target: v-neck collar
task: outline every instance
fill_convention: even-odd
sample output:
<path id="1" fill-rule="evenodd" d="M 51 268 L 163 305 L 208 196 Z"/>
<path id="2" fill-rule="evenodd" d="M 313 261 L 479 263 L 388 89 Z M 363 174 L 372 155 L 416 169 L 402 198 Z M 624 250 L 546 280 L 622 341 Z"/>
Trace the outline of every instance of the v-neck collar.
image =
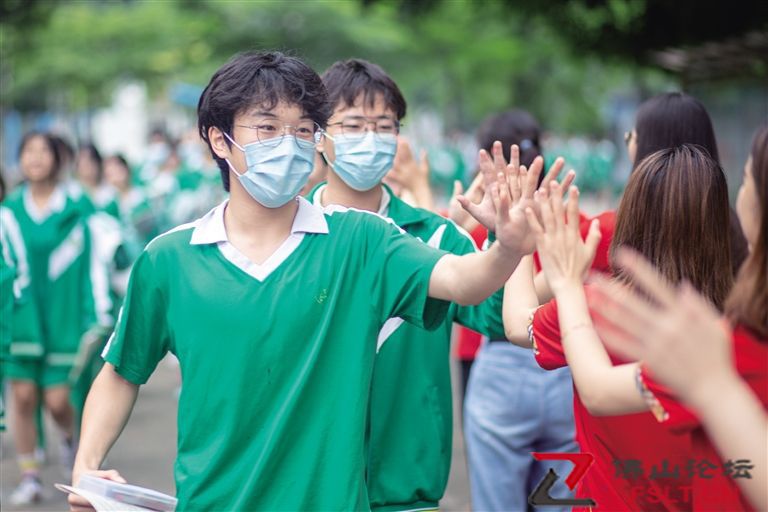
<path id="1" fill-rule="evenodd" d="M 37 224 L 41 224 L 51 216 L 64 210 L 67 198 L 64 190 L 61 185 L 57 185 L 51 194 L 45 207 L 41 208 L 34 202 L 29 186 L 26 186 L 23 192 L 23 201 L 25 209 L 30 218 Z"/>
<path id="2" fill-rule="evenodd" d="M 227 260 L 258 281 L 263 281 L 281 265 L 298 247 L 307 233 L 322 234 L 329 234 L 328 225 L 323 210 L 311 204 L 305 198 L 297 197 L 298 207 L 288 238 L 260 265 L 252 261 L 240 251 L 229 241 L 224 224 L 224 212 L 229 201 L 227 199 L 196 222 L 190 241 L 190 245 L 216 244 L 221 253 Z"/>

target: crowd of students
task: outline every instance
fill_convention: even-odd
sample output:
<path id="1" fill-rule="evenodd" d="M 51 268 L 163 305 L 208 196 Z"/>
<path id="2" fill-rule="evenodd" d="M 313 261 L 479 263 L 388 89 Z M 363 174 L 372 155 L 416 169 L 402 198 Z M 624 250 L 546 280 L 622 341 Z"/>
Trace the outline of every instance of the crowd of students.
<path id="1" fill-rule="evenodd" d="M 38 500 L 40 485 L 34 424 L 39 395 L 64 434 L 65 453 L 72 454 L 80 436 L 72 480 L 86 473 L 123 482 L 120 473 L 100 467 L 129 417 L 139 389 L 168 351 L 178 358 L 182 376 L 175 476 L 179 510 L 436 510 L 447 486 L 452 450 L 452 406 L 449 349 L 454 322 L 486 336 L 473 365 L 473 349 L 466 349 L 464 422 L 473 510 L 526 510 L 549 470 L 561 480 L 550 491 L 554 507 L 567 495 L 602 510 L 765 510 L 768 380 L 768 290 L 766 252 L 768 229 L 768 126 L 757 130 L 734 215 L 710 119 L 701 102 L 680 92 L 659 95 L 642 104 L 626 145 L 634 167 L 618 209 L 592 218 L 579 211 L 573 170 L 561 176 L 565 162 L 557 157 L 545 171 L 538 121 L 519 109 L 491 116 L 479 130 L 478 175 L 466 192 L 458 185 L 449 210 L 438 215 L 428 189 L 428 162 L 415 156 L 399 131 L 408 106 L 396 83 L 378 65 L 357 59 L 337 62 L 320 76 L 300 60 L 275 51 L 238 54 L 214 74 L 198 102 L 198 130 L 212 157 L 199 171 L 179 171 L 180 155 L 161 133 L 154 134 L 148 162 L 135 174 L 118 155 L 103 162 L 93 145 L 79 149 L 72 181 L 62 171 L 60 140 L 35 132 L 22 141 L 19 164 L 26 181 L 3 201 L 3 307 L 4 376 L 11 381 L 15 441 L 23 478 L 15 502 Z M 536 460 L 531 452 L 583 452 L 595 460 L 577 484 L 564 482 L 571 463 Z M 70 385 L 90 386 L 103 344 L 103 364 L 85 402 L 79 430 L 69 400 Z M 227 197 L 209 186 L 216 165 Z M 89 507 L 82 498 L 69 496 L 73 511 Z M 220 202 L 207 213 L 200 206 Z"/>
<path id="2" fill-rule="evenodd" d="M 130 268 L 148 241 L 175 224 L 196 218 L 221 197 L 218 174 L 204 159 L 180 158 L 179 147 L 158 129 L 152 133 L 145 162 L 133 169 L 120 153 L 104 158 L 93 144 L 85 143 L 75 149 L 62 137 L 46 132 L 29 132 L 21 140 L 17 154 L 22 183 L 6 195 L 4 182 L 1 215 L 4 281 L 3 308 L 3 370 L 11 397 L 14 442 L 22 480 L 8 498 L 11 504 L 22 505 L 39 499 L 41 495 L 40 468 L 44 458 L 45 434 L 42 410 L 48 411 L 61 432 L 60 453 L 63 467 L 71 472 L 76 446 L 75 436 L 87 392 L 102 363 L 99 355 L 111 331 L 126 289 Z M 198 155 L 204 155 L 202 143 Z"/>

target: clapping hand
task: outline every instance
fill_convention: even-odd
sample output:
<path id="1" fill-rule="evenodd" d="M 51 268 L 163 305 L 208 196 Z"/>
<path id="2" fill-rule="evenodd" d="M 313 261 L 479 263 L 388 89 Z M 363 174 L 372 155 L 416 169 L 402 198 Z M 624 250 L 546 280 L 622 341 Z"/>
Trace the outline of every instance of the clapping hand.
<path id="1" fill-rule="evenodd" d="M 549 191 L 541 190 L 536 193 L 536 202 L 539 206 L 539 215 L 531 208 L 526 209 L 528 222 L 535 238 L 535 243 L 544 273 L 551 289 L 556 297 L 558 292 L 570 286 L 581 286 L 594 258 L 601 236 L 598 219 L 592 221 L 586 240 L 581 240 L 578 201 L 579 193 L 575 186 L 570 187 L 567 206 L 563 206 L 563 186 L 553 181 L 549 185 Z"/>
<path id="2" fill-rule="evenodd" d="M 511 145 L 509 165 L 504 158 L 501 143 L 496 141 L 492 148 L 492 156 L 482 149 L 479 154 L 479 167 L 482 178 L 483 196 L 479 199 L 457 194 L 456 200 L 477 221 L 495 234 L 501 245 L 520 250 L 524 254 L 528 254 L 534 250 L 535 242 L 525 218 L 525 210 L 529 208 L 538 214 L 539 206 L 534 200 L 534 196 L 544 164 L 542 156 L 537 157 L 528 169 L 519 163 L 519 148 L 515 145 Z M 541 185 L 545 187 L 551 182 L 556 180 L 564 165 L 564 159 L 558 158 L 550 168 Z M 563 181 L 564 186 L 569 186 L 576 174 L 571 170 Z M 501 214 L 499 207 L 506 208 L 506 213 Z"/>

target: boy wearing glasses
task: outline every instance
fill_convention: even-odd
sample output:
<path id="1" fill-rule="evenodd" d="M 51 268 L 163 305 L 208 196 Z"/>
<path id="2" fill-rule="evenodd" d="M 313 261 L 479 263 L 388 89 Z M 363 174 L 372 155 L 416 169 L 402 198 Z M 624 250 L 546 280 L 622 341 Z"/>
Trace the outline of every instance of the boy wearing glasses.
<path id="1" fill-rule="evenodd" d="M 388 318 L 398 317 L 430 329 L 441 324 L 449 302 L 478 303 L 502 286 L 531 242 L 521 200 L 511 209 L 506 188 L 494 198 L 496 241 L 487 252 L 458 257 L 431 248 L 374 215 L 361 212 L 325 212 L 297 195 L 312 170 L 314 147 L 331 112 L 320 77 L 300 60 L 275 51 L 239 54 L 214 74 L 198 104 L 198 127 L 218 164 L 229 199 L 195 222 L 179 226 L 153 240 L 134 264 L 118 325 L 104 352 L 106 363 L 87 398 L 73 482 L 86 473 L 121 481 L 118 472 L 98 469 L 128 419 L 140 385 L 146 382 L 159 361 L 170 351 L 179 358 L 183 380 L 178 416 L 178 452 L 175 469 L 178 510 L 363 510 L 369 507 L 365 483 L 364 438 L 377 335 Z M 71 506 L 88 506 L 82 499 L 70 495 Z"/>
<path id="2" fill-rule="evenodd" d="M 504 339 L 501 311 L 501 294 L 496 294 L 478 306 L 463 307 L 452 303 L 436 330 L 428 330 L 397 317 L 389 318 L 378 335 L 376 361 L 371 390 L 366 473 L 369 498 L 373 511 L 435 509 L 444 493 L 449 475 L 452 450 L 452 401 L 449 354 L 452 325 L 454 321 L 497 339 Z M 363 60 L 351 59 L 333 64 L 322 76 L 333 110 L 325 136 L 318 146 L 323 165 L 328 166 L 327 183 L 321 183 L 309 195 L 314 204 L 330 208 L 337 205 L 378 213 L 427 245 L 458 255 L 476 252 L 471 236 L 452 222 L 432 212 L 410 206 L 395 195 L 381 180 L 393 166 L 400 123 L 406 112 L 406 102 L 395 82 L 377 65 Z"/>

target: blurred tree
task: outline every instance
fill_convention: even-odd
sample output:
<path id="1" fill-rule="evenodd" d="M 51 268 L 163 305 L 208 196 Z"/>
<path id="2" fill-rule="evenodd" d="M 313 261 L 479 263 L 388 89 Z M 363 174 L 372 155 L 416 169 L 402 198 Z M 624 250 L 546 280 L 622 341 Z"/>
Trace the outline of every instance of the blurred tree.
<path id="1" fill-rule="evenodd" d="M 741 0 L 737 2 L 708 2 L 697 0 L 476 0 L 475 4 L 479 10 L 484 5 L 505 5 L 507 12 L 541 19 L 557 29 L 574 51 L 621 58 L 632 62 L 639 61 L 649 64 L 653 62 L 653 52 L 675 47 L 695 46 L 704 43 L 719 41 L 739 36 L 751 31 L 768 32 L 768 3 L 764 0 Z M 427 16 L 443 4 L 454 0 L 361 0 L 362 4 L 368 6 L 380 3 L 396 4 L 403 16 Z"/>
<path id="2" fill-rule="evenodd" d="M 253 49 L 276 49 L 293 51 L 321 71 L 337 59 L 357 57 L 373 60 L 386 68 L 400 84 L 412 104 L 433 109 L 441 115 L 448 128 L 470 128 L 488 113 L 514 107 L 530 109 L 549 128 L 581 132 L 600 132 L 604 127 L 600 106 L 616 87 L 631 88 L 647 83 L 664 83 L 662 78 L 632 63 L 607 61 L 598 55 L 584 56 L 576 53 L 560 35 L 560 28 L 539 16 L 530 17 L 499 2 L 420 0 L 405 3 L 367 0 L 275 2 L 221 2 L 213 0 L 147 1 L 34 2 L 21 4 L 21 0 L 6 0 L 14 6 L 9 19 L 0 21 L 2 43 L 0 47 L 0 105 L 26 111 L 49 109 L 76 111 L 106 104 L 116 84 L 129 79 L 145 80 L 156 97 L 173 81 L 205 85 L 211 73 L 235 52 Z M 25 12 L 23 4 L 41 12 Z M 625 15 L 632 25 L 633 11 Z"/>

